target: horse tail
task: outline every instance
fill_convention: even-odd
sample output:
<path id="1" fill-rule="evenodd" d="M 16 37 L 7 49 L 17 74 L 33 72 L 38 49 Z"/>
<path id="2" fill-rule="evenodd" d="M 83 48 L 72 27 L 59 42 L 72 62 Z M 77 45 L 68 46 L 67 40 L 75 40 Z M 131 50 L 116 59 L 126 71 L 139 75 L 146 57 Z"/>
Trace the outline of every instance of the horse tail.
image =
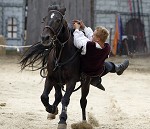
<path id="1" fill-rule="evenodd" d="M 23 55 L 21 58 L 20 62 L 19 62 L 21 65 L 21 70 L 24 70 L 27 66 L 32 68 L 32 70 L 36 70 L 40 69 L 46 65 L 47 64 L 47 60 L 49 53 L 51 49 L 49 46 L 45 46 L 40 42 L 33 44 Z"/>

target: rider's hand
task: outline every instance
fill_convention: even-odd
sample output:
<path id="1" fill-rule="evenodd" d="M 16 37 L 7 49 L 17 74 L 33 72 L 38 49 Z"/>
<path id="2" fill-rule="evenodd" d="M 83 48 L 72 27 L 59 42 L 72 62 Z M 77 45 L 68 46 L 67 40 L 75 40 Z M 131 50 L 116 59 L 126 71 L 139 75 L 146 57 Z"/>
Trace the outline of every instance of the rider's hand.
<path id="1" fill-rule="evenodd" d="M 80 23 L 79 25 L 76 21 L 73 25 L 74 29 L 80 29 Z"/>
<path id="2" fill-rule="evenodd" d="M 80 24 L 80 20 L 73 20 L 73 24 L 76 23 Z"/>
<path id="3" fill-rule="evenodd" d="M 80 23 L 80 28 L 84 30 L 85 26 L 84 22 L 81 20 Z"/>

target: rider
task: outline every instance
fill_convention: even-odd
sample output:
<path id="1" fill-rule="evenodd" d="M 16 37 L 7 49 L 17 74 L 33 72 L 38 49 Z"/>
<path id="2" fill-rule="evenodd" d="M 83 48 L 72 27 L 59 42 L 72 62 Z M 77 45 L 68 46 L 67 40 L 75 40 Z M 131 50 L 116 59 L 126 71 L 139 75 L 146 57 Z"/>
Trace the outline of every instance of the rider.
<path id="1" fill-rule="evenodd" d="M 129 64 L 129 60 L 125 60 L 123 63 L 119 64 L 115 64 L 112 62 L 105 62 L 105 59 L 107 59 L 110 53 L 110 45 L 107 43 L 105 43 L 106 39 L 108 38 L 109 32 L 106 28 L 101 26 L 95 28 L 97 29 L 93 32 L 91 28 L 84 25 L 83 21 L 75 20 L 73 22 L 73 26 L 75 30 L 73 34 L 74 36 L 74 44 L 77 48 L 81 48 L 82 46 L 81 59 L 81 72 L 83 73 L 82 75 L 85 79 L 85 76 L 89 76 L 91 77 L 91 81 L 90 84 L 91 84 L 102 90 L 105 90 L 101 83 L 101 77 L 105 75 L 109 72 L 113 73 L 117 73 L 117 75 L 121 75 L 128 66 Z"/>

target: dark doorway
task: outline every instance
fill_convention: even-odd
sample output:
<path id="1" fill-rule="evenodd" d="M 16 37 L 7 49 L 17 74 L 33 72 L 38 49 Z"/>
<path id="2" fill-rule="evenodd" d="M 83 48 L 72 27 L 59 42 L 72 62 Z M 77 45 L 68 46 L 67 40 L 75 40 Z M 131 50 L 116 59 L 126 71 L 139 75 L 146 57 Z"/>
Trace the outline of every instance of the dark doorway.
<path id="1" fill-rule="evenodd" d="M 132 53 L 145 53 L 146 51 L 146 44 L 145 35 L 144 26 L 142 22 L 141 21 L 141 20 L 134 18 L 130 20 L 126 23 L 126 30 L 125 28 L 126 34 L 128 37 L 128 41 L 129 51 Z"/>

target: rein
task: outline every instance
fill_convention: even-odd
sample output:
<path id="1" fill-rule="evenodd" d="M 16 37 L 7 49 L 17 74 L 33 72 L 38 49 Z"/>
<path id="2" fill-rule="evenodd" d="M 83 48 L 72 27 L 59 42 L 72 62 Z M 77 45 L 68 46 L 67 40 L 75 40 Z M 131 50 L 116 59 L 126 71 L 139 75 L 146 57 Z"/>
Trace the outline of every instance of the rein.
<path id="1" fill-rule="evenodd" d="M 66 43 L 70 40 L 71 34 L 71 33 L 68 29 L 69 35 L 68 39 L 64 42 L 63 43 L 61 42 L 60 41 L 57 37 L 56 40 L 53 42 L 54 47 L 56 48 L 56 46 L 55 41 L 59 40 L 58 41 L 58 42 L 61 46 L 60 53 L 59 51 L 58 59 L 56 56 L 55 64 L 55 68 L 52 70 L 54 71 L 58 68 L 56 67 L 61 67 L 62 65 L 61 64 L 63 63 L 60 63 L 60 60 L 63 49 Z M 68 63 L 68 62 L 67 61 L 67 63 Z M 66 64 L 66 63 L 65 62 L 65 64 Z"/>
<path id="2" fill-rule="evenodd" d="M 59 83 L 58 83 L 62 88 L 63 91 L 66 92 L 64 89 L 64 88 L 61 77 L 61 67 L 74 60 L 75 58 L 78 54 L 79 53 L 81 52 L 83 47 L 82 47 L 75 52 L 73 56 L 71 56 L 68 60 L 64 62 L 60 62 L 61 55 L 64 47 L 65 47 L 65 45 L 69 40 L 71 36 L 71 33 L 68 29 L 69 33 L 69 37 L 67 41 L 66 39 L 66 41 L 62 43 L 58 40 L 60 45 L 61 45 L 61 49 L 59 53 L 58 58 L 56 57 L 55 63 L 55 67 L 54 67 L 53 71 L 56 71 L 58 67 L 59 73 L 60 71 L 59 78 Z M 79 87 L 73 90 L 73 92 L 74 92 L 81 88 L 81 84 Z M 56 44 L 55 47 L 56 49 Z M 55 43 L 54 41 L 53 43 Z"/>

